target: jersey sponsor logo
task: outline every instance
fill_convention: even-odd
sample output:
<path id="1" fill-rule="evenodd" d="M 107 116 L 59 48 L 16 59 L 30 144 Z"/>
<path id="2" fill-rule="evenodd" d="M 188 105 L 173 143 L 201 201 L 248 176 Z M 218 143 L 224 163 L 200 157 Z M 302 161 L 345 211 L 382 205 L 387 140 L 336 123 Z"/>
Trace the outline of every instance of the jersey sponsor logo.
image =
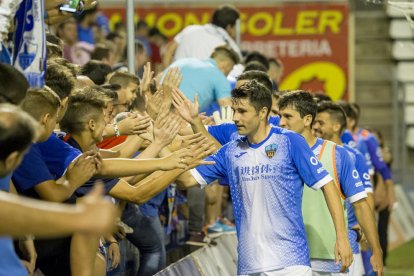
<path id="1" fill-rule="evenodd" d="M 240 152 L 240 153 L 234 156 L 237 158 L 239 158 L 248 152 Z"/>
<path id="2" fill-rule="evenodd" d="M 357 170 L 354 169 L 352 172 L 352 174 L 353 178 L 358 179 L 359 178 L 359 174 L 358 174 Z"/>
<path id="3" fill-rule="evenodd" d="M 318 163 L 318 161 L 316 157 L 312 156 L 310 159 L 310 162 L 311 164 L 316 166 Z"/>
<path id="4" fill-rule="evenodd" d="M 276 153 L 278 146 L 277 144 L 271 144 L 267 146 L 266 145 L 265 150 L 266 154 L 268 158 L 273 158 L 276 154 Z"/>

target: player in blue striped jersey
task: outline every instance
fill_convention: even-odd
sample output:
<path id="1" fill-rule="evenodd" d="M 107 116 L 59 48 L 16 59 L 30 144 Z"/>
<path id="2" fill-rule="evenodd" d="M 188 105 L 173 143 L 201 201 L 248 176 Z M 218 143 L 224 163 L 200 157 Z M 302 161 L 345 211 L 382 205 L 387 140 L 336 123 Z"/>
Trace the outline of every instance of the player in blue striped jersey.
<path id="1" fill-rule="evenodd" d="M 350 264 L 352 254 L 348 245 L 339 195 L 329 174 L 323 168 L 307 145 L 305 140 L 298 134 L 275 127 L 270 126 L 266 120 L 271 106 L 271 94 L 266 88 L 253 79 L 231 92 L 234 112 L 233 119 L 242 138 L 228 143 L 215 154 L 206 160 L 216 161 L 214 166 L 201 166 L 192 171 L 191 175 L 185 174 L 177 180 L 178 184 L 188 187 L 199 184 L 204 186 L 219 178 L 228 179 L 231 192 L 235 215 L 238 240 L 238 275 L 254 275 L 265 271 L 267 275 L 311 275 L 308 247 L 303 222 L 301 208 L 302 194 L 304 182 L 314 189 L 323 189 L 335 225 L 340 231 L 336 241 L 337 257 L 341 256 L 345 267 Z M 181 111 L 186 107 L 176 93 L 174 99 L 177 109 Z"/>

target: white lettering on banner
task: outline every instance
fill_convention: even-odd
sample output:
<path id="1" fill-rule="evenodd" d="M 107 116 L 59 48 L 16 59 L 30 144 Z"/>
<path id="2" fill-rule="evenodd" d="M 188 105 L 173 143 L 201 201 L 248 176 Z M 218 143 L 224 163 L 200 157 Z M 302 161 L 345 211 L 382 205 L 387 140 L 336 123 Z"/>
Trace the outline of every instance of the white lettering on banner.
<path id="1" fill-rule="evenodd" d="M 264 41 L 242 41 L 242 49 L 249 51 L 258 51 L 270 57 L 278 57 L 282 58 L 287 57 L 293 58 L 306 57 L 313 57 L 332 56 L 332 51 L 331 46 L 328 40 L 324 39 L 320 40 L 286 40 Z"/>

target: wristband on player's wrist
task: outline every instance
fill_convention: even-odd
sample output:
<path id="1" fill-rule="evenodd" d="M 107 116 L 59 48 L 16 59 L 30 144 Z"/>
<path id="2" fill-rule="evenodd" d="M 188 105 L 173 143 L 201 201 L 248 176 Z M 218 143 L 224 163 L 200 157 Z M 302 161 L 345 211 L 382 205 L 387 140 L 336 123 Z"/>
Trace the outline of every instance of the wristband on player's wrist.
<path id="1" fill-rule="evenodd" d="M 357 237 L 356 241 L 359 242 L 360 242 L 362 238 L 362 234 L 361 229 L 357 228 L 352 228 L 352 230 L 356 232 L 357 236 Z"/>

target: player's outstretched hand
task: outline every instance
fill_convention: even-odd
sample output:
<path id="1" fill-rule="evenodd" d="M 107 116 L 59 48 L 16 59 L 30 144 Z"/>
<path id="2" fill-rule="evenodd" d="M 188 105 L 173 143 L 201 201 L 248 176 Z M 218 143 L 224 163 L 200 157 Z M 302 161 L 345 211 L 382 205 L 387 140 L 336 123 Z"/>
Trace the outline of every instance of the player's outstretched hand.
<path id="1" fill-rule="evenodd" d="M 196 167 L 200 165 L 213 165 L 216 163 L 213 161 L 209 161 L 203 160 L 207 157 L 215 152 L 216 150 L 213 142 L 211 142 L 208 138 L 204 137 L 201 141 L 196 144 L 192 145 L 190 148 L 194 155 L 194 156 L 189 165 L 188 169 L 191 169 Z"/>
<path id="2" fill-rule="evenodd" d="M 174 106 L 184 120 L 190 123 L 196 118 L 198 117 L 198 113 L 199 107 L 198 98 L 197 94 L 194 98 L 194 103 L 193 103 L 185 96 L 183 92 L 178 89 L 173 89 L 172 92 L 172 102 Z"/>
<path id="3" fill-rule="evenodd" d="M 81 222 L 83 226 L 85 232 L 100 235 L 104 235 L 110 233 L 115 229 L 116 223 L 116 218 L 118 217 L 119 213 L 117 209 L 114 204 L 107 200 L 103 198 L 104 190 L 102 183 L 97 183 L 89 193 L 85 196 L 78 200 L 77 205 L 81 210 L 83 214 L 83 218 Z"/>
<path id="4" fill-rule="evenodd" d="M 337 238 L 335 246 L 335 261 L 337 264 L 340 260 L 341 262 L 341 271 L 342 273 L 346 271 L 350 266 L 352 263 L 353 259 L 353 255 L 349 242 L 347 235 L 346 235 L 342 238 Z"/>

